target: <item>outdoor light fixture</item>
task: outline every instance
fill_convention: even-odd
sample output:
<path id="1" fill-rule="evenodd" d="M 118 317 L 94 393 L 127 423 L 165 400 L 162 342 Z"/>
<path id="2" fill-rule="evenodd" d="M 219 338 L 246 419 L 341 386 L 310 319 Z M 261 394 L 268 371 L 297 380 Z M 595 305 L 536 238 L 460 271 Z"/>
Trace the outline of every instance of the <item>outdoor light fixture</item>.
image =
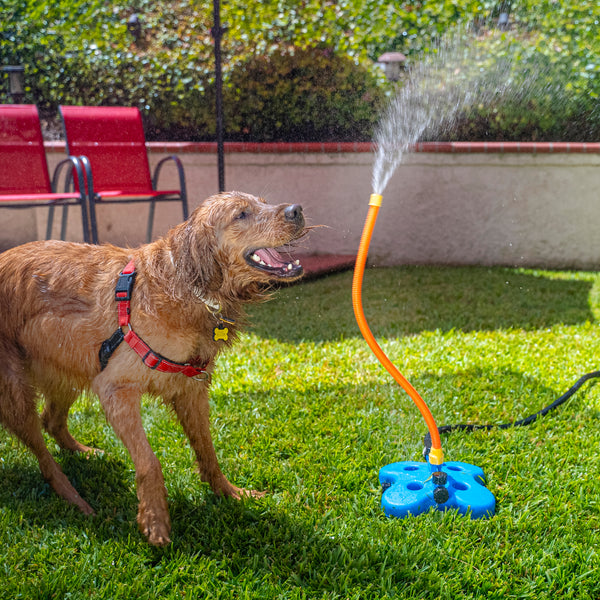
<path id="1" fill-rule="evenodd" d="M 393 81 L 398 81 L 401 77 L 405 67 L 406 56 L 399 52 L 386 52 L 378 58 L 377 62 L 383 69 L 388 80 Z"/>
<path id="2" fill-rule="evenodd" d="M 133 36 L 136 42 L 141 38 L 142 32 L 142 24 L 138 14 L 134 13 L 129 18 L 127 22 L 127 29 L 129 33 Z"/>
<path id="3" fill-rule="evenodd" d="M 6 66 L 2 67 L 2 72 L 8 73 L 9 85 L 9 94 L 15 103 L 17 104 L 21 102 L 24 96 L 25 91 L 24 80 L 24 67 L 20 65 L 13 65 L 11 66 Z"/>

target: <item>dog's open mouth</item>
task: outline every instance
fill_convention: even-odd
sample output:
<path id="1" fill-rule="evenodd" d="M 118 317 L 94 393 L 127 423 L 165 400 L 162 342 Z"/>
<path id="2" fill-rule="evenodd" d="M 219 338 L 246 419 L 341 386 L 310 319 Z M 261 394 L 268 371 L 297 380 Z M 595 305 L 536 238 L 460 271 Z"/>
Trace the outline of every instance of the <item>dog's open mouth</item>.
<path id="1" fill-rule="evenodd" d="M 278 278 L 299 277 L 303 272 L 303 267 L 298 260 L 286 260 L 278 251 L 273 248 L 263 248 L 250 251 L 246 256 L 246 262 L 253 267 Z"/>

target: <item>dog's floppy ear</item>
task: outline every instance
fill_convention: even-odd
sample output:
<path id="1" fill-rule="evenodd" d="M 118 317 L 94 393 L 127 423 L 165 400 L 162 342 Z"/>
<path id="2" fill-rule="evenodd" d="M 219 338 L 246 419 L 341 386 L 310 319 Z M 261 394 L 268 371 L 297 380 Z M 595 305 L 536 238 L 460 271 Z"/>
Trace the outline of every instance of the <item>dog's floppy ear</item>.
<path id="1" fill-rule="evenodd" d="M 221 285 L 223 277 L 221 269 L 215 256 L 216 243 L 215 229 L 196 214 L 173 231 L 169 244 L 176 273 L 174 284 L 176 295 L 185 296 L 194 290 L 205 291 L 217 291 Z"/>

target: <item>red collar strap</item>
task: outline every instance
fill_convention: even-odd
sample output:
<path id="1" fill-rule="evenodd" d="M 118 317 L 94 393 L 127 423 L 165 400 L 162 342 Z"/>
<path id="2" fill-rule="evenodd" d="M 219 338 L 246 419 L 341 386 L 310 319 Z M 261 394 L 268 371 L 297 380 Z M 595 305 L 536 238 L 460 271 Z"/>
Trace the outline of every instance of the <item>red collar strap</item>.
<path id="1" fill-rule="evenodd" d="M 103 342 L 99 353 L 99 357 L 102 371 L 106 367 L 112 354 L 123 340 L 141 357 L 144 364 L 151 369 L 167 373 L 179 373 L 200 380 L 205 380 L 209 378 L 207 370 L 209 360 L 197 366 L 191 364 L 172 361 L 153 351 L 134 331 L 130 323 L 130 303 L 136 274 L 134 262 L 132 259 L 120 274 L 115 289 L 115 299 L 118 303 L 118 314 L 119 326 L 112 336 Z M 129 329 L 125 335 L 122 330 L 126 325 Z"/>

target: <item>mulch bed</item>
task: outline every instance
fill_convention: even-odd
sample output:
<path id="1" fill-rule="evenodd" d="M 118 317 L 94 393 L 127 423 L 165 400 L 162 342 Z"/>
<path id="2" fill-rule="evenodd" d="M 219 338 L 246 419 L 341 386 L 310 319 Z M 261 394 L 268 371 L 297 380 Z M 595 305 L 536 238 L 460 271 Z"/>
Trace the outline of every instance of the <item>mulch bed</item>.
<path id="1" fill-rule="evenodd" d="M 356 259 L 355 255 L 339 255 L 319 254 L 317 255 L 296 255 L 295 257 L 299 259 L 304 268 L 304 274 L 303 280 L 315 279 L 330 274 L 353 269 Z"/>

